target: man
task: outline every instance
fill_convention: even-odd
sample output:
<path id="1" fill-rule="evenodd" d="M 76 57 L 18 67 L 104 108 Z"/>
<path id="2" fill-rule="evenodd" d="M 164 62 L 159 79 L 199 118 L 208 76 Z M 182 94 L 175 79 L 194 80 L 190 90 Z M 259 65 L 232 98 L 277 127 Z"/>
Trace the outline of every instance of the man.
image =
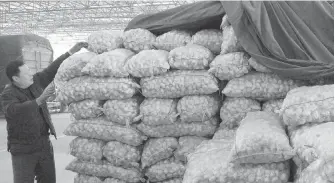
<path id="1" fill-rule="evenodd" d="M 11 153 L 14 178 L 14 183 L 33 183 L 35 176 L 38 183 L 55 183 L 56 181 L 54 156 L 52 143 L 49 138 L 50 133 L 56 137 L 56 133 L 47 108 L 46 100 L 54 93 L 55 89 L 52 82 L 59 67 L 64 60 L 84 47 L 87 48 L 87 43 L 83 42 L 79 42 L 66 53 L 62 55 L 53 62 L 44 70 L 33 75 L 23 61 L 11 61 L 6 67 L 6 74 L 12 84 L 6 86 L 0 98 L 0 104 L 2 105 L 7 123 L 8 141 L 8 151 Z"/>

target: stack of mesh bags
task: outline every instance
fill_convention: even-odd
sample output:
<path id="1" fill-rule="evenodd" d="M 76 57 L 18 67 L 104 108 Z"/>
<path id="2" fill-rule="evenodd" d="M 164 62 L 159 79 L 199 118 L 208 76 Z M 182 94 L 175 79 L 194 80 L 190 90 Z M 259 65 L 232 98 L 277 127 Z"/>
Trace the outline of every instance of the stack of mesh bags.
<path id="1" fill-rule="evenodd" d="M 210 68 L 208 72 L 214 75 L 223 83 L 227 84 L 227 81 L 243 76 L 248 73 L 251 69 L 250 65 L 248 64 L 248 60 L 250 56 L 244 52 L 242 47 L 239 43 L 234 33 L 232 26 L 230 26 L 226 16 L 224 16 L 222 22 L 221 29 L 222 27 L 222 39 L 221 50 L 220 55 L 217 55 L 211 63 Z M 229 96 L 224 99 L 223 104 L 220 110 L 220 117 L 222 121 L 219 128 L 215 134 L 213 138 L 217 139 L 226 138 L 234 134 L 239 123 L 245 116 L 247 112 L 252 111 L 257 111 L 262 109 L 259 102 L 255 100 L 241 96 L 242 97 L 229 97 Z"/>
<path id="2" fill-rule="evenodd" d="M 165 50 L 156 50 L 153 45 L 157 37 L 145 29 L 134 29 L 125 32 L 125 46 L 137 53 L 135 56 L 128 60 L 125 67 L 131 76 L 138 78 L 150 78 L 164 74 L 170 69 L 170 65 L 168 63 L 168 56 L 169 52 Z M 148 182 L 164 182 L 168 181 L 173 182 L 178 182 L 180 176 L 182 176 L 185 170 L 184 165 L 172 157 L 174 151 L 178 146 L 178 139 L 171 137 L 167 137 L 165 138 L 151 138 L 146 141 L 141 156 L 141 168 Z M 147 106 L 149 110 L 153 111 L 157 110 L 156 108 L 162 108 L 159 101 L 154 108 L 150 108 L 154 106 L 149 106 L 152 102 L 145 99 L 140 106 L 140 115 L 136 116 L 136 120 L 140 120 L 142 125 L 143 121 L 153 123 L 155 116 L 147 116 L 143 114 L 143 110 Z"/>
<path id="3" fill-rule="evenodd" d="M 148 31 L 143 29 L 135 29 L 124 32 L 127 37 L 125 42 L 129 42 L 128 48 L 138 53 L 127 62 L 126 67 L 131 75 L 140 79 L 142 94 L 145 98 L 140 107 L 140 114 L 136 119 L 141 121 L 136 128 L 150 138 L 145 144 L 141 159 L 141 166 L 149 182 L 182 182 L 182 178 L 185 170 L 186 155 L 194 150 L 195 147 L 214 134 L 218 122 L 216 118 L 213 118 L 217 113 L 219 109 L 219 104 L 215 95 L 210 95 L 218 91 L 218 84 L 216 79 L 206 71 L 210 62 L 213 58 L 213 53 L 207 48 L 199 43 L 211 45 L 203 41 L 209 38 L 208 33 L 199 33 L 202 39 L 188 32 L 180 30 L 173 30 L 156 37 Z"/>
<path id="4" fill-rule="evenodd" d="M 234 131 L 239 126 L 239 122 L 245 117 L 247 112 L 258 111 L 271 111 L 278 114 L 280 108 L 283 100 L 289 90 L 290 90 L 303 84 L 302 83 L 289 79 L 282 78 L 275 74 L 271 73 L 271 71 L 258 63 L 246 53 L 235 35 L 233 28 L 229 23 L 225 15 L 222 22 L 223 38 L 220 55 L 216 56 L 210 65 L 209 72 L 215 75 L 222 82 L 227 83 L 221 93 L 226 96 L 220 111 L 220 116 L 222 121 L 218 130 L 218 135 L 227 133 L 227 131 Z"/>
<path id="5" fill-rule="evenodd" d="M 125 42 L 129 42 L 129 49 L 136 51 L 139 53 L 127 62 L 127 69 L 131 75 L 141 79 L 142 96 L 146 97 L 141 105 L 139 117 L 143 122 L 137 127 L 150 137 L 166 137 L 171 136 L 176 137 L 201 133 L 197 136 L 207 136 L 211 129 L 204 130 L 206 124 L 212 124 L 212 120 L 208 120 L 216 109 L 211 109 L 196 115 L 194 119 L 190 116 L 196 110 L 201 111 L 198 109 L 191 109 L 187 108 L 190 102 L 196 103 L 205 102 L 200 108 L 207 109 L 210 102 L 216 104 L 213 100 L 215 96 L 209 96 L 218 90 L 218 84 L 216 78 L 206 72 L 209 64 L 213 58 L 212 52 L 201 44 L 212 45 L 204 41 L 210 38 L 211 30 L 205 30 L 205 34 L 200 32 L 192 36 L 189 32 L 178 30 L 171 31 L 157 37 L 148 31 L 143 29 L 134 29 L 125 32 L 126 38 Z M 191 125 L 190 122 L 205 121 L 205 123 L 197 123 L 197 125 Z M 216 40 L 212 37 L 211 40 Z"/>
<path id="6" fill-rule="evenodd" d="M 210 120 L 217 112 L 217 106 L 219 105 L 216 101 L 216 96 L 211 94 L 215 93 L 218 89 L 218 84 L 216 78 L 206 72 L 209 64 L 213 58 L 213 53 L 207 48 L 201 45 L 200 42 L 204 42 L 206 38 L 210 37 L 210 33 L 205 33 L 205 38 L 200 32 L 192 36 L 188 32 L 177 30 L 173 30 L 157 37 L 155 44 L 156 48 L 164 49 L 168 54 L 167 60 L 170 70 L 160 74 L 155 75 L 151 77 L 146 76 L 141 78 L 141 82 L 142 93 L 146 98 L 141 105 L 142 124 L 138 127 L 147 132 L 149 136 L 158 137 L 172 136 L 177 137 L 188 135 L 207 136 L 211 129 L 205 130 L 204 124 L 212 124 L 214 120 Z M 189 122 L 203 122 L 201 123 L 193 124 Z M 150 131 L 158 132 L 150 135 Z M 198 38 L 202 36 L 203 40 Z M 163 128 L 168 130 L 159 130 Z"/>
<path id="7" fill-rule="evenodd" d="M 190 135 L 193 136 L 211 136 L 218 120 L 210 119 L 216 111 L 216 103 L 212 94 L 218 90 L 218 84 L 216 78 L 207 73 L 208 66 L 213 58 L 212 52 L 207 47 L 192 43 L 200 40 L 186 31 L 174 30 L 156 37 L 146 29 L 133 29 L 125 32 L 125 48 L 128 41 L 128 49 L 139 52 L 127 62 L 126 67 L 131 75 L 140 79 L 142 94 L 145 98 L 140 107 L 140 114 L 138 118 L 141 122 L 137 127 L 148 136 L 156 138 L 165 137 L 178 137 Z M 204 103 L 200 106 L 193 109 L 189 108 L 189 102 L 195 104 Z M 189 117 L 198 110 L 202 114 L 194 114 L 196 117 Z M 189 123 L 197 121 L 199 123 Z M 207 106 L 213 105 L 212 108 Z M 206 112 L 202 111 L 206 108 Z"/>
<path id="8" fill-rule="evenodd" d="M 70 152 L 75 158 L 65 169 L 78 173 L 74 180 L 75 183 L 88 182 L 101 182 L 105 183 L 118 182 L 131 182 L 136 183 L 144 180 L 140 165 L 141 149 L 146 137 L 133 126 L 134 119 L 139 113 L 139 107 L 141 100 L 139 97 L 134 97 L 140 87 L 129 75 L 125 67 L 125 62 L 135 54 L 131 51 L 123 48 L 122 37 L 111 34 L 108 32 L 104 31 L 94 33 L 88 37 L 89 50 L 93 52 L 73 55 L 62 63 L 56 75 L 57 99 L 62 102 L 68 104 L 72 122 L 64 132 L 65 135 L 77 137 L 70 144 Z"/>
<path id="9" fill-rule="evenodd" d="M 306 86 L 293 89 L 289 92 L 284 100 L 280 111 L 280 115 L 284 122 L 288 127 L 291 144 L 296 151 L 296 155 L 293 159 L 296 166 L 294 173 L 295 183 L 318 182 L 334 182 L 334 84 L 328 85 Z"/>
<path id="10" fill-rule="evenodd" d="M 214 139 L 202 142 L 193 153 L 188 155 L 188 162 L 183 181 L 183 183 L 194 183 L 209 182 L 214 183 L 233 182 L 256 183 L 287 183 L 290 175 L 289 161 L 294 155 L 294 151 L 290 144 L 288 136 L 286 134 L 284 126 L 276 114 L 269 112 L 258 111 L 247 113 L 247 116 L 242 120 L 240 125 L 236 132 L 235 138 L 230 138 Z"/>

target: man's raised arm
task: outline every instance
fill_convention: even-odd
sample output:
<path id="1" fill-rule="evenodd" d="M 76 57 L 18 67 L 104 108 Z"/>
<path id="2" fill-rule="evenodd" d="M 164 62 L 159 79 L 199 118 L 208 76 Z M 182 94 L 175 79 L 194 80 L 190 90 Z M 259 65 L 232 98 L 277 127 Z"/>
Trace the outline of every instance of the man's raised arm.
<path id="1" fill-rule="evenodd" d="M 42 87 L 44 88 L 48 86 L 53 80 L 58 70 L 58 69 L 64 60 L 65 60 L 70 56 L 75 53 L 81 50 L 82 47 L 87 48 L 88 46 L 89 45 L 85 42 L 79 42 L 74 46 L 67 52 L 59 57 L 54 61 L 46 68 L 42 71 L 37 73 L 34 75 L 34 79 L 36 78 L 39 82 Z"/>

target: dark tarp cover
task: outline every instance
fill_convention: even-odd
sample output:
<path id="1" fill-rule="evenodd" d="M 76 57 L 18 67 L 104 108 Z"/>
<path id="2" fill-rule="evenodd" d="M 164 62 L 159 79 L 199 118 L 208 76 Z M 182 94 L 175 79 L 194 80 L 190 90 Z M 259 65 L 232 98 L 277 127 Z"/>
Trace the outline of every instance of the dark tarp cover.
<path id="1" fill-rule="evenodd" d="M 31 42 L 35 42 L 36 45 L 36 43 L 41 47 L 43 47 L 48 49 L 52 51 L 52 48 L 50 42 L 45 38 L 36 35 L 30 34 L 28 35 L 16 35 L 4 36 L 0 36 L 0 96 L 5 86 L 5 85 L 9 83 L 9 80 L 6 75 L 5 68 L 8 63 L 15 60 L 23 60 L 22 53 L 22 47 Z M 0 107 L 0 114 L 1 112 L 1 105 Z"/>
<path id="2" fill-rule="evenodd" d="M 334 20 L 333 7 L 325 1 L 266 1 L 233 1 L 235 2 L 221 1 L 222 4 L 228 17 L 229 21 L 232 25 L 236 35 L 246 51 L 259 62 L 279 75 L 297 79 L 310 79 L 322 77 L 329 77 L 333 78 L 334 74 Z"/>
<path id="3" fill-rule="evenodd" d="M 142 15 L 136 17 L 130 22 L 125 30 L 137 28 L 143 28 L 148 30 L 157 35 L 167 32 L 173 29 L 184 29 L 194 32 L 202 29 L 219 28 L 222 18 L 226 12 L 236 34 L 242 45 L 248 53 L 261 63 L 279 75 L 296 79 L 310 79 L 324 77 L 329 77 L 333 79 L 334 69 L 334 58 L 333 54 L 334 40 L 334 18 L 333 7 L 325 1 L 234 1 L 206 1 L 185 5 L 175 8 L 154 14 Z"/>
<path id="4" fill-rule="evenodd" d="M 220 1 L 206 1 L 204 2 L 200 2 L 184 5 L 171 9 L 160 12 L 154 14 L 150 14 L 140 15 L 131 20 L 125 29 L 125 31 L 130 29 L 141 28 L 146 29 L 153 33 L 153 34 L 158 35 L 165 33 L 174 29 L 188 30 L 189 31 L 194 32 L 198 31 L 202 29 L 220 29 L 220 25 L 223 17 L 225 13 Z"/>

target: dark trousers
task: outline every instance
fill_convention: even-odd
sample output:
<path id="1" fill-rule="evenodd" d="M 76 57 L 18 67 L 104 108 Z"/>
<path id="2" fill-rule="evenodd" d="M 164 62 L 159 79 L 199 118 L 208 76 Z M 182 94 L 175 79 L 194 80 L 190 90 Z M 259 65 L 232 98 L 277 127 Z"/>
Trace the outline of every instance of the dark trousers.
<path id="1" fill-rule="evenodd" d="M 34 183 L 34 179 L 36 175 L 37 183 L 56 183 L 56 177 L 54 157 L 52 142 L 48 139 L 43 141 L 38 151 L 31 153 L 12 153 L 12 162 L 14 179 L 14 183 Z"/>

